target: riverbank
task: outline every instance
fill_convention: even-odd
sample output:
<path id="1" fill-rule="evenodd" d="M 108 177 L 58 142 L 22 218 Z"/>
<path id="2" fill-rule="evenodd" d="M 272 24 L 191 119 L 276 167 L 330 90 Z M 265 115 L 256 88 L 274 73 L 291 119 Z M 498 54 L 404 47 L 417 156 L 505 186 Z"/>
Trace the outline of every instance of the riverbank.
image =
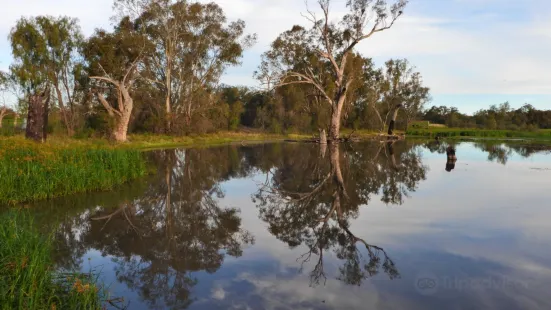
<path id="1" fill-rule="evenodd" d="M 56 272 L 52 259 L 54 250 L 52 238 L 44 235 L 34 226 L 31 217 L 22 211 L 12 210 L 0 215 L 0 271 L 0 309 L 101 309 L 103 291 L 96 284 L 94 274 L 79 274 L 73 273 L 69 274 Z"/>
<path id="2" fill-rule="evenodd" d="M 147 174 L 146 160 L 140 151 L 128 148 L 122 148 L 95 141 L 61 140 L 53 139 L 45 144 L 39 144 L 26 140 L 22 137 L 12 137 L 8 138 L 0 138 L 0 205 L 14 205 L 20 203 L 97 190 L 106 190 L 118 185 Z"/>
<path id="3" fill-rule="evenodd" d="M 282 135 L 259 133 L 224 132 L 215 134 L 179 137 L 156 135 L 131 135 L 127 143 L 115 144 L 103 139 L 73 139 L 57 136 L 50 136 L 46 143 L 38 144 L 27 140 L 22 136 L 0 137 L 0 205 L 11 205 L 90 191 L 107 190 L 115 186 L 147 174 L 147 163 L 142 151 L 167 148 L 212 146 L 229 143 L 250 143 L 274 141 L 282 141 L 286 139 L 306 139 L 312 137 L 307 135 Z"/>
<path id="4" fill-rule="evenodd" d="M 312 139 L 313 135 L 301 134 L 291 134 L 285 135 L 256 132 L 222 132 L 215 134 L 183 136 L 145 135 L 130 135 L 127 143 L 115 144 L 105 139 L 75 139 L 59 136 L 50 136 L 46 143 L 38 144 L 27 140 L 22 136 L 0 137 L 0 205 L 12 205 L 73 194 L 108 189 L 147 174 L 147 163 L 141 151 L 182 147 L 205 147 L 233 143 L 243 144 Z M 342 137 L 352 136 L 361 139 L 370 139 L 376 137 L 378 133 L 367 131 L 349 131 L 343 130 Z"/>
<path id="5" fill-rule="evenodd" d="M 437 137 L 450 138 L 480 138 L 503 139 L 509 139 L 513 138 L 526 139 L 551 140 L 551 130 L 522 131 L 504 130 L 465 129 L 455 128 L 432 128 L 430 129 L 411 129 L 406 132 L 407 137 L 414 137 L 433 138 Z"/>
<path id="6" fill-rule="evenodd" d="M 201 135 L 179 136 L 153 135 L 129 135 L 128 142 L 117 146 L 123 148 L 128 148 L 142 150 L 162 149 L 167 148 L 212 146 L 232 143 L 238 143 L 242 144 L 249 143 L 277 142 L 288 139 L 305 140 L 313 137 L 311 135 L 301 134 L 292 134 L 284 135 L 280 134 L 258 133 L 236 132 L 223 132 L 219 133 Z"/>

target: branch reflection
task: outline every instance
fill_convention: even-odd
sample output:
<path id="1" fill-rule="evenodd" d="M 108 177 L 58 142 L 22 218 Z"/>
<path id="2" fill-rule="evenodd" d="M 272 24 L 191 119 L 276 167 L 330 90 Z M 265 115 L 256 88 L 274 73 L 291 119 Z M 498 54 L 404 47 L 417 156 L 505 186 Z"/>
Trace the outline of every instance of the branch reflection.
<path id="1" fill-rule="evenodd" d="M 308 250 L 296 260 L 302 265 L 301 270 L 309 263 L 316 263 L 310 273 L 310 284 L 314 286 L 326 283 L 327 277 L 324 265 L 328 251 L 332 251 L 334 255 L 341 263 L 337 278 L 345 283 L 353 285 L 361 285 L 365 279 L 375 276 L 381 269 L 391 280 L 400 276 L 395 263 L 382 247 L 370 243 L 352 232 L 350 220 L 358 217 L 361 206 L 367 205 L 373 195 L 380 195 L 382 203 L 391 204 L 402 204 L 409 193 L 415 191 L 418 183 L 426 177 L 427 167 L 422 165 L 419 151 L 411 145 L 401 141 L 377 144 L 329 145 L 329 160 L 315 147 L 306 148 L 303 146 L 287 145 L 282 159 L 266 172 L 266 181 L 253 197 L 260 212 L 260 218 L 269 224 L 269 231 L 280 240 L 292 247 L 305 246 Z"/>

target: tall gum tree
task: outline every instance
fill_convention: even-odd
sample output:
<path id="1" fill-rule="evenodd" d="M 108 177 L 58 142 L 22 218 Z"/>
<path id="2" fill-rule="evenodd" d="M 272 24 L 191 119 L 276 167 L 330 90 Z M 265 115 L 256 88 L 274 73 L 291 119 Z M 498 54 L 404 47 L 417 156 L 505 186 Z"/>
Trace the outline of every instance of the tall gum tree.
<path id="1" fill-rule="evenodd" d="M 116 142 L 126 142 L 128 129 L 134 106 L 134 102 L 131 94 L 136 80 L 139 76 L 139 67 L 147 46 L 147 42 L 141 34 L 136 32 L 134 24 L 127 18 L 123 18 L 112 34 L 100 29 L 89 39 L 83 51 L 86 60 L 88 64 L 88 73 L 92 84 L 91 88 L 99 102 L 106 110 L 108 114 L 114 121 L 112 136 Z"/>
<path id="2" fill-rule="evenodd" d="M 384 0 L 347 0 L 346 5 L 348 11 L 337 24 L 333 22 L 330 15 L 330 6 L 331 0 L 318 0 L 317 3 L 321 9 L 321 18 L 314 12 L 308 9 L 304 17 L 312 23 L 312 28 L 308 30 L 300 26 L 295 26 L 289 31 L 283 33 L 273 42 L 270 50 L 264 54 L 259 70 L 255 75 L 268 89 L 293 84 L 310 84 L 317 88 L 331 108 L 331 122 L 329 128 L 329 135 L 330 141 L 338 142 L 340 138 L 340 128 L 343 108 L 345 104 L 349 89 L 354 80 L 354 73 L 345 71 L 351 55 L 358 44 L 377 33 L 391 28 L 403 12 L 409 0 L 398 0 L 391 4 Z"/>
<path id="3" fill-rule="evenodd" d="M 144 34 L 153 47 L 146 55 L 142 72 L 142 80 L 148 83 L 164 95 L 164 109 L 166 120 L 166 132 L 174 132 L 173 124 L 181 116 L 188 131 L 193 117 L 198 114 L 205 114 L 215 103 L 213 92 L 218 86 L 221 77 L 227 67 L 239 64 L 244 50 L 255 43 L 256 35 L 245 35 L 245 23 L 241 20 L 228 22 L 225 14 L 221 7 L 215 3 L 201 3 L 182 0 L 115 0 L 115 6 L 120 15 L 127 15 L 134 21 L 139 31 Z"/>

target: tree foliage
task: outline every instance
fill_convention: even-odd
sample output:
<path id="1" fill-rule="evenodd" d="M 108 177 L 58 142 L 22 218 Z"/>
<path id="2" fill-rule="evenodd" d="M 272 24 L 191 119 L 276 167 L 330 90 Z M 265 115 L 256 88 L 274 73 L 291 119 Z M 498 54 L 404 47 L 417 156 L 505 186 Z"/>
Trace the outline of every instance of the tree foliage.
<path id="1" fill-rule="evenodd" d="M 331 108 L 331 123 L 329 127 L 330 136 L 332 140 L 338 140 L 340 136 L 340 131 L 342 112 L 347 100 L 347 96 L 351 89 L 357 81 L 362 72 L 354 69 L 354 48 L 362 41 L 377 33 L 391 28 L 401 15 L 408 1 L 401 0 L 389 5 L 386 1 L 354 0 L 347 0 L 346 5 L 348 11 L 337 24 L 332 21 L 330 15 L 330 0 L 318 0 L 317 4 L 321 10 L 321 19 L 310 9 L 305 17 L 313 26 L 309 29 L 300 26 L 296 26 L 280 35 L 271 45 L 271 49 L 264 54 L 259 70 L 256 74 L 257 78 L 265 84 L 268 89 L 293 84 L 306 84 L 312 86 L 325 103 Z"/>
<path id="2" fill-rule="evenodd" d="M 421 75 L 404 59 L 389 60 L 383 67 L 377 67 L 373 61 L 355 51 L 359 43 L 375 34 L 390 28 L 402 14 L 407 1 L 351 0 L 346 2 L 347 13 L 335 22 L 331 13 L 332 3 L 328 0 L 317 1 L 317 11 L 307 6 L 305 17 L 310 27 L 296 26 L 278 36 L 264 55 L 258 71 L 254 75 L 268 87 L 264 90 L 221 84 L 221 78 L 229 67 L 240 65 L 243 53 L 256 42 L 256 35 L 247 34 L 243 20 L 229 21 L 220 6 L 214 3 L 201 3 L 182 0 L 114 0 L 113 30 L 97 29 L 89 38 L 83 39 L 76 18 L 43 16 L 20 19 L 10 34 L 14 58 L 10 75 L 17 84 L 17 100 L 23 113 L 31 95 L 51 87 L 51 100 L 54 105 L 50 111 L 48 131 L 53 132 L 64 125 L 68 134 L 109 136 L 124 142 L 127 132 L 144 132 L 178 134 L 203 133 L 251 127 L 279 133 L 330 131 L 335 139 L 341 126 L 356 129 L 383 130 L 391 118 L 394 105 L 399 102 L 403 108 L 398 116 L 399 128 L 406 128 L 408 122 L 416 117 L 430 97 L 429 90 L 423 83 Z"/>

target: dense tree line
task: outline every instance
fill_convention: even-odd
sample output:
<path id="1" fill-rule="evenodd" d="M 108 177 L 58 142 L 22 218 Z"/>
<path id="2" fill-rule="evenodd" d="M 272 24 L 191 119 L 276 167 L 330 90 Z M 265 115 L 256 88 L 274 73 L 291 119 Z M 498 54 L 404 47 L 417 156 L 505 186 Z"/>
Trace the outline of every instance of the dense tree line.
<path id="1" fill-rule="evenodd" d="M 446 125 L 450 127 L 493 129 L 524 130 L 551 129 L 551 110 L 539 110 L 528 103 L 517 109 L 513 109 L 507 101 L 498 106 L 494 105 L 487 109 L 482 109 L 478 111 L 471 116 L 459 112 L 457 108 L 442 106 L 434 106 L 422 112 L 418 117 L 432 123 Z"/>
<path id="2" fill-rule="evenodd" d="M 356 47 L 370 37 L 390 28 L 402 15 L 408 0 L 384 1 L 349 0 L 346 5 L 349 11 L 337 23 L 332 22 L 330 0 L 317 0 L 321 18 L 308 8 L 305 15 L 312 27 L 294 26 L 279 36 L 264 55 L 255 76 L 265 88 L 259 89 L 222 85 L 220 79 L 228 67 L 240 65 L 244 51 L 256 42 L 256 34 L 247 34 L 243 20 L 228 21 L 221 7 L 215 3 L 201 3 L 184 0 L 114 0 L 113 30 L 98 29 L 88 38 L 84 37 L 76 19 L 69 17 L 40 16 L 20 19 L 9 34 L 14 61 L 9 72 L 1 74 L 2 93 L 10 92 L 16 99 L 9 105 L 11 114 L 26 116 L 30 106 L 39 120 L 31 120 L 38 131 L 64 133 L 70 136 L 102 135 L 124 142 L 128 132 L 164 133 L 177 135 L 239 129 L 243 126 L 276 132 L 316 132 L 320 129 L 327 129 L 331 139 L 338 139 L 341 127 L 383 130 L 390 124 L 404 126 L 416 116 L 430 98 L 429 89 L 424 86 L 420 73 L 405 59 L 392 59 L 379 69 L 371 59 L 356 53 Z M 3 103 L 2 114 L 7 114 L 9 104 Z"/>

